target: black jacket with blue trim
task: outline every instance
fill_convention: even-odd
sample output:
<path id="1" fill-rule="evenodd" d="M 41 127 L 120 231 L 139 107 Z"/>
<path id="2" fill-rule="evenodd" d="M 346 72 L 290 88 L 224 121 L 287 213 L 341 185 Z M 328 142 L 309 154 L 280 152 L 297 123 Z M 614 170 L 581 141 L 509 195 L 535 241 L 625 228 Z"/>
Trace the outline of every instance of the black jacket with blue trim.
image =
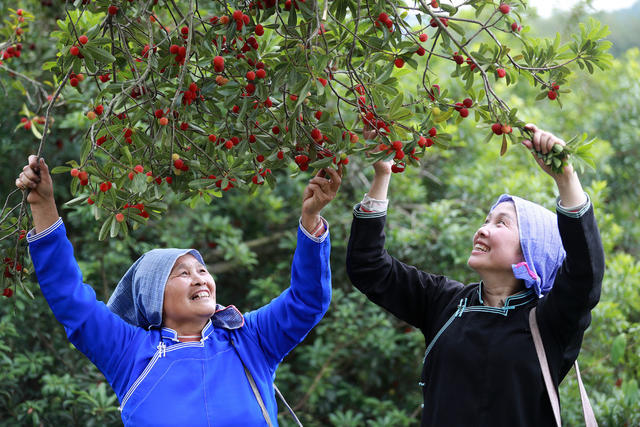
<path id="1" fill-rule="evenodd" d="M 540 300 L 531 289 L 508 298 L 501 308 L 484 306 L 481 296 L 481 283 L 463 284 L 444 276 L 427 273 L 391 257 L 384 248 L 385 213 L 362 213 L 356 206 L 347 253 L 347 271 L 353 284 L 372 301 L 423 332 L 427 346 L 420 384 L 423 390 L 422 426 L 554 426 L 555 421 L 542 376 L 528 323 L 529 310 L 537 305 L 537 318 L 556 389 L 578 356 L 584 332 L 591 322 L 590 312 L 599 299 L 604 268 L 604 254 L 592 206 L 578 219 L 558 213 L 558 226 L 567 256 L 558 273 L 552 291 Z"/>

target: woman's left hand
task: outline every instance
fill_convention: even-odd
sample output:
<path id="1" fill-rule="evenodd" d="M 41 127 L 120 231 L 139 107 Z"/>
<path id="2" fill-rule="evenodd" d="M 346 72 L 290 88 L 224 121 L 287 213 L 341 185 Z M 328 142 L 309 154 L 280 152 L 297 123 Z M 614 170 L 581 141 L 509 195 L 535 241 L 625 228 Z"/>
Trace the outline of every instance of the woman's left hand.
<path id="1" fill-rule="evenodd" d="M 321 210 L 334 199 L 341 184 L 342 170 L 342 165 L 339 165 L 337 170 L 330 168 L 325 168 L 319 171 L 317 175 L 310 180 L 303 193 L 302 212 L 302 225 L 306 230 L 311 231 L 315 229 L 320 220 L 319 215 Z"/>
<path id="2" fill-rule="evenodd" d="M 555 180 L 561 179 L 564 177 L 568 177 L 574 175 L 574 170 L 570 163 L 564 167 L 562 175 L 552 172 L 551 167 L 545 164 L 543 160 L 537 156 L 535 152 L 546 154 L 552 151 L 554 145 L 557 144 L 562 146 L 566 146 L 565 141 L 549 132 L 538 129 L 534 124 L 528 124 L 524 127 L 533 133 L 531 140 L 523 140 L 522 142 L 528 149 L 536 151 L 532 153 L 536 161 L 543 171 L 550 175 Z"/>
<path id="3" fill-rule="evenodd" d="M 552 150 L 554 145 L 558 144 L 564 147 L 567 143 L 549 132 L 543 131 L 539 129 L 533 124 L 527 124 L 525 128 L 533 133 L 532 140 L 525 140 L 521 143 L 531 150 L 536 161 L 541 168 L 543 170 L 554 179 L 559 191 L 559 195 L 562 205 L 566 207 L 573 207 L 580 206 L 586 202 L 586 197 L 577 174 L 571 164 L 567 164 L 563 169 L 562 173 L 554 173 L 549 165 L 545 165 L 543 160 L 536 155 L 535 151 L 544 154 L 548 153 Z"/>

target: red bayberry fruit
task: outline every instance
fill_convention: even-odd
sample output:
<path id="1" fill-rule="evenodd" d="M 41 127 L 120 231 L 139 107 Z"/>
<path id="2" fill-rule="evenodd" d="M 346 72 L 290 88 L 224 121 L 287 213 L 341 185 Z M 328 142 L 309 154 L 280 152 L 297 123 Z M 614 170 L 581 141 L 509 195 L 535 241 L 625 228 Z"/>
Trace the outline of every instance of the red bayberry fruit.
<path id="1" fill-rule="evenodd" d="M 164 115 L 164 111 L 161 109 L 156 109 L 154 113 L 155 117 L 158 118 L 158 119 L 163 117 Z"/>
<path id="2" fill-rule="evenodd" d="M 97 115 L 101 115 L 104 111 L 104 108 L 102 104 L 98 104 L 94 109 L 94 110 Z"/>
<path id="3" fill-rule="evenodd" d="M 167 117 L 162 117 L 158 119 L 158 123 L 163 126 L 167 125 L 169 121 Z"/>
<path id="4" fill-rule="evenodd" d="M 461 117 L 465 118 L 468 117 L 469 113 L 469 110 L 466 108 L 461 108 L 459 111 Z"/>
<path id="5" fill-rule="evenodd" d="M 69 53 L 74 56 L 78 56 L 80 52 L 80 49 L 76 46 L 74 45 L 70 48 Z"/>
<path id="6" fill-rule="evenodd" d="M 262 25 L 261 24 L 257 24 L 255 30 L 255 34 L 258 36 L 262 36 L 264 33 L 264 29 Z"/>
<path id="7" fill-rule="evenodd" d="M 266 71 L 263 69 L 258 69 L 256 72 L 256 77 L 260 79 L 262 79 L 266 77 Z"/>
<path id="8" fill-rule="evenodd" d="M 121 213 L 119 213 L 115 215 L 115 218 L 117 222 L 122 222 L 124 219 L 124 215 Z"/>
<path id="9" fill-rule="evenodd" d="M 220 56 L 215 56 L 213 62 L 215 71 L 218 72 L 222 72 L 224 69 L 224 58 Z"/>
<path id="10" fill-rule="evenodd" d="M 138 164 L 138 165 L 135 166 L 134 169 L 135 172 L 140 173 L 144 172 L 144 168 L 143 166 Z"/>
<path id="11" fill-rule="evenodd" d="M 108 191 L 109 187 L 108 183 L 106 182 L 104 182 L 99 185 L 100 191 L 104 192 Z"/>
<path id="12" fill-rule="evenodd" d="M 503 134 L 508 134 L 512 133 L 512 128 L 510 125 L 506 124 L 505 124 L 501 126 L 501 130 Z"/>
<path id="13" fill-rule="evenodd" d="M 437 135 L 437 131 L 435 127 L 432 127 L 428 132 L 431 137 L 435 137 Z"/>
<path id="14" fill-rule="evenodd" d="M 181 159 L 179 158 L 174 160 L 173 164 L 176 169 L 182 169 L 184 166 L 184 161 Z"/>
<path id="15" fill-rule="evenodd" d="M 209 141 L 213 143 L 215 143 L 217 139 L 216 135 L 210 134 L 208 137 Z"/>
<path id="16" fill-rule="evenodd" d="M 499 123 L 493 123 L 491 127 L 492 132 L 497 135 L 501 135 L 502 133 L 502 125 Z"/>
<path id="17" fill-rule="evenodd" d="M 272 131 L 276 135 L 280 133 L 280 130 L 278 126 L 273 126 Z"/>
<path id="18" fill-rule="evenodd" d="M 469 98 L 465 98 L 463 101 L 463 105 L 468 108 L 472 107 L 473 103 L 473 101 Z"/>
<path id="19" fill-rule="evenodd" d="M 3 290 L 3 296 L 7 297 L 8 298 L 12 296 L 13 294 L 13 290 L 10 288 L 8 287 Z M 5 275 L 6 277 L 6 274 Z"/>
<path id="20" fill-rule="evenodd" d="M 403 67 L 405 62 L 402 58 L 399 57 L 395 59 L 394 63 L 397 68 L 401 68 Z"/>
<path id="21" fill-rule="evenodd" d="M 557 92 L 553 90 L 549 90 L 547 94 L 547 95 L 550 100 L 555 100 L 557 97 Z"/>
<path id="22" fill-rule="evenodd" d="M 78 177 L 79 173 L 80 173 L 78 169 L 74 168 L 72 169 L 71 169 L 70 173 L 72 177 Z"/>
<path id="23" fill-rule="evenodd" d="M 385 22 L 389 20 L 389 16 L 385 12 L 381 12 L 378 17 L 378 21 L 383 22 Z"/>
<path id="24" fill-rule="evenodd" d="M 248 71 L 246 74 L 246 76 L 247 80 L 251 81 L 255 80 L 256 76 L 256 73 L 253 71 Z"/>
<path id="25" fill-rule="evenodd" d="M 322 116 L 322 111 L 316 111 L 314 115 L 317 120 L 320 120 Z"/>
<path id="26" fill-rule="evenodd" d="M 78 39 L 81 44 L 85 45 L 88 41 L 88 37 L 85 35 L 81 35 Z"/>
<path id="27" fill-rule="evenodd" d="M 428 39 L 428 35 L 424 33 L 423 33 L 419 35 L 419 40 L 422 42 L 426 42 Z"/>
<path id="28" fill-rule="evenodd" d="M 260 154 L 256 157 L 256 160 L 259 162 L 263 162 L 265 158 L 264 155 Z"/>
<path id="29" fill-rule="evenodd" d="M 501 68 L 498 68 L 496 71 L 498 77 L 501 78 L 505 77 L 506 76 L 506 72 L 505 69 Z"/>
<path id="30" fill-rule="evenodd" d="M 510 11 L 510 7 L 508 4 L 504 3 L 502 3 L 499 7 L 500 12 L 504 14 L 508 14 Z"/>
<path id="31" fill-rule="evenodd" d="M 188 35 L 189 32 L 189 28 L 187 26 L 183 26 L 180 31 L 184 35 Z"/>
<path id="32" fill-rule="evenodd" d="M 77 87 L 79 83 L 79 80 L 76 78 L 71 78 L 69 81 L 71 86 L 73 87 Z"/>
<path id="33" fill-rule="evenodd" d="M 426 50 L 421 46 L 416 50 L 416 54 L 420 56 L 424 56 L 424 55 L 426 52 Z"/>
<path id="34" fill-rule="evenodd" d="M 108 8 L 108 13 L 111 15 L 116 15 L 118 11 L 118 7 L 114 5 L 110 5 Z"/>

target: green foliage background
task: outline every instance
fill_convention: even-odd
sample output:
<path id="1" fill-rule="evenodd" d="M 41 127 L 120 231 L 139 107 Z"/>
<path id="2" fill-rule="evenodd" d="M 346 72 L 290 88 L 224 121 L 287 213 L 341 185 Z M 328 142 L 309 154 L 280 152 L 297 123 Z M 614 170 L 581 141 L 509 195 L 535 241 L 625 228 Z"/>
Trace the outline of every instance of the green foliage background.
<path id="1" fill-rule="evenodd" d="M 640 166 L 640 50 L 622 42 L 612 69 L 567 84 L 574 92 L 563 97 L 564 108 L 542 101 L 533 102 L 537 92 L 522 85 L 509 92 L 506 100 L 530 121 L 567 138 L 585 132 L 599 139 L 594 147 L 598 169 L 583 173 L 583 182 L 595 206 L 608 259 L 601 301 L 594 311 L 592 325 L 586 334 L 580 358 L 583 376 L 601 426 L 640 426 L 640 292 L 640 224 L 638 217 Z M 420 333 L 380 310 L 351 288 L 345 273 L 344 262 L 352 208 L 368 187 L 372 170 L 356 161 L 350 164 L 339 196 L 323 213 L 331 225 L 334 298 L 326 317 L 278 369 L 277 383 L 306 426 L 418 426 L 421 398 L 417 383 L 425 344 Z M 60 209 L 86 281 L 93 285 L 99 297 L 106 300 L 120 277 L 140 253 L 157 246 L 195 247 L 202 251 L 218 283 L 218 300 L 246 311 L 266 303 L 287 286 L 302 189 L 310 176 L 304 173 L 293 179 L 280 171 L 275 189 L 262 188 L 253 194 L 239 193 L 190 208 L 170 199 L 168 215 L 118 240 L 96 241 L 99 225 L 86 208 Z M 454 136 L 450 150 L 432 150 L 419 167 L 393 176 L 387 233 L 389 252 L 406 262 L 468 282 L 476 279 L 466 265 L 472 235 L 493 200 L 503 192 L 518 194 L 552 208 L 555 200 L 553 182 L 539 171 L 527 151 L 514 146 L 501 158 L 494 144 L 485 144 L 486 129 L 477 129 L 470 120 L 446 130 Z M 26 283 L 36 296 L 32 301 L 21 291 L 11 298 L 0 297 L 0 425 L 121 425 L 117 399 L 98 371 L 66 341 L 64 331 L 51 314 L 35 283 Z M 21 106 L 19 91 L 3 80 L 3 101 L 0 105 L 0 200 L 4 200 L 27 155 L 36 149 L 35 141 L 24 129 L 15 130 Z M 62 129 L 50 139 L 44 153 L 50 166 L 78 157 L 80 118 L 69 113 Z M 572 372 L 560 387 L 565 425 L 581 425 L 579 397 Z M 55 176 L 56 194 L 59 206 L 69 200 L 69 177 L 65 174 Z M 617 44 L 620 25 L 629 14 L 607 14 Z M 24 64 L 47 52 L 47 43 L 38 44 L 25 53 Z M 414 91 L 418 82 L 404 76 L 407 91 Z M 584 16 L 567 14 L 568 26 Z M 283 409 L 280 424 L 293 425 Z"/>

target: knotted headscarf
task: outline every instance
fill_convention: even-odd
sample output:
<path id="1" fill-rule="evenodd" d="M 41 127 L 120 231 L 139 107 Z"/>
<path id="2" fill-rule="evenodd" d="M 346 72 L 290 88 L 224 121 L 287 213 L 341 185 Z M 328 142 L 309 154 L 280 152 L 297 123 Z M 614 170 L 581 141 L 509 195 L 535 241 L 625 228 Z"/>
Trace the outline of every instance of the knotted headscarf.
<path id="1" fill-rule="evenodd" d="M 523 280 L 527 288 L 533 287 L 537 295 L 541 297 L 550 291 L 553 286 L 556 274 L 566 256 L 559 233 L 556 215 L 547 209 L 537 204 L 521 198 L 507 194 L 502 194 L 491 208 L 492 211 L 499 203 L 507 201 L 513 202 L 516 210 L 521 248 L 525 261 L 512 265 L 512 269 L 516 278 Z"/>
<path id="2" fill-rule="evenodd" d="M 163 309 L 164 291 L 170 273 L 177 259 L 182 255 L 191 254 L 201 263 L 205 264 L 199 252 L 194 249 L 183 249 L 169 248 L 167 249 L 154 249 L 141 256 L 128 270 L 122 278 L 108 301 L 107 306 L 110 310 L 132 325 L 138 326 L 147 329 L 161 326 Z"/>

